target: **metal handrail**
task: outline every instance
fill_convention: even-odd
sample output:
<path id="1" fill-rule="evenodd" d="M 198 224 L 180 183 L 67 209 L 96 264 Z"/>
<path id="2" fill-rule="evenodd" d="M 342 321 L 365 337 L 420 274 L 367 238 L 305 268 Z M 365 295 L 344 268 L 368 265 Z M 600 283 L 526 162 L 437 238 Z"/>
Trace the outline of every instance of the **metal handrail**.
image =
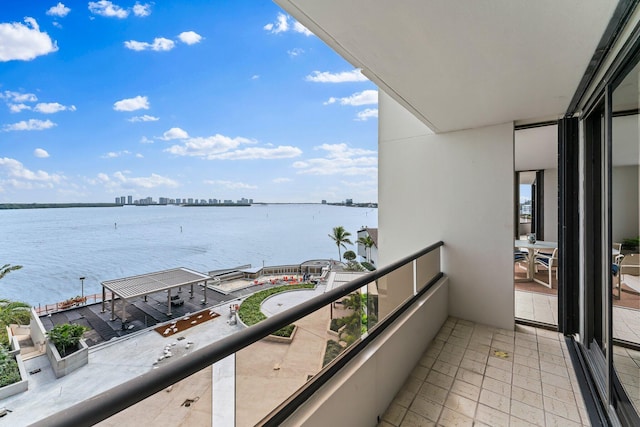
<path id="1" fill-rule="evenodd" d="M 444 245 L 441 240 L 417 252 L 378 270 L 369 273 L 264 320 L 257 324 L 228 336 L 208 345 L 170 363 L 150 371 L 32 424 L 33 427 L 73 426 L 91 426 L 198 372 L 252 344 L 266 337 L 272 333 L 314 312 L 362 287 L 383 277 L 424 255 Z"/>

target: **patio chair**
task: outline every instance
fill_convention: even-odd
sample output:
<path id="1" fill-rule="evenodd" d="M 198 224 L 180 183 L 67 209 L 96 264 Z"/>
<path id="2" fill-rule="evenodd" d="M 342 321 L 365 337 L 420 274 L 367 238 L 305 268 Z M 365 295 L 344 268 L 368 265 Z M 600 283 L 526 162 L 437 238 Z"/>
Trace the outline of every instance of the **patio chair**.
<path id="1" fill-rule="evenodd" d="M 536 273 L 538 265 L 540 265 L 546 268 L 548 272 L 548 283 L 540 280 L 535 280 L 538 282 L 548 287 L 548 288 L 552 288 L 552 272 L 555 268 L 556 281 L 558 278 L 558 258 L 557 254 L 558 250 L 557 248 L 551 253 L 538 252 L 535 256 L 534 262 L 536 266 Z"/>
<path id="2" fill-rule="evenodd" d="M 522 263 L 527 263 L 528 265 L 529 259 L 528 252 L 522 251 L 517 249 L 515 250 L 514 251 L 514 263 L 519 265 L 522 268 L 527 268 L 523 267 Z"/>
<path id="3" fill-rule="evenodd" d="M 614 289 L 613 295 L 614 299 L 620 299 L 621 295 L 621 275 L 622 277 L 621 266 L 622 260 L 624 259 L 624 255 L 620 253 L 614 257 L 614 261 L 611 267 L 612 273 L 612 286 Z M 617 289 L 617 294 L 616 296 L 615 289 Z"/>

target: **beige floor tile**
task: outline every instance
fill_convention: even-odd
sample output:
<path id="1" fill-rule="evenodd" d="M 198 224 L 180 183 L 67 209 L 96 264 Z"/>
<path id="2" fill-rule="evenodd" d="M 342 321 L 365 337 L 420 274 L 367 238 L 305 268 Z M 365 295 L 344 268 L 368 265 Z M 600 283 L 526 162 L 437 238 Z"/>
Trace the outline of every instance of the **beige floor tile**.
<path id="1" fill-rule="evenodd" d="M 508 398 L 511 396 L 511 383 L 503 382 L 490 377 L 484 377 L 482 388 L 493 392 L 499 394 Z"/>
<path id="2" fill-rule="evenodd" d="M 473 385 L 480 387 L 482 384 L 483 379 L 483 375 L 463 368 L 461 368 L 457 371 L 456 378 Z"/>
<path id="3" fill-rule="evenodd" d="M 482 404 L 478 404 L 476 413 L 475 420 L 480 421 L 482 423 L 496 427 L 509 427 L 509 416 L 508 414 Z"/>
<path id="4" fill-rule="evenodd" d="M 417 394 L 404 390 L 400 390 L 402 391 L 399 391 L 395 398 L 393 402 L 394 402 L 406 408 L 408 408 L 411 404 L 416 395 Z"/>
<path id="5" fill-rule="evenodd" d="M 439 360 L 437 360 L 434 364 L 431 369 L 434 371 L 436 371 L 449 376 L 454 377 L 458 369 L 459 368 L 455 365 Z"/>
<path id="6" fill-rule="evenodd" d="M 410 407 L 410 411 L 414 412 L 419 415 L 431 421 L 436 422 L 442 410 L 443 406 L 421 397 L 422 396 L 417 396 Z"/>
<path id="7" fill-rule="evenodd" d="M 513 374 L 515 375 L 527 377 L 536 380 L 541 380 L 541 371 L 537 369 L 528 367 L 523 365 L 516 364 L 513 368 Z"/>
<path id="8" fill-rule="evenodd" d="M 436 423 L 425 418 L 413 412 L 408 411 L 399 427 L 426 427 L 435 426 Z"/>
<path id="9" fill-rule="evenodd" d="M 568 390 L 549 384 L 543 383 L 543 396 L 559 400 L 563 402 L 568 403 L 575 404 L 576 399 L 572 390 Z"/>
<path id="10" fill-rule="evenodd" d="M 538 425 L 522 419 L 516 417 L 512 416 L 510 416 L 510 426 L 513 427 L 534 427 L 538 426 Z"/>
<path id="11" fill-rule="evenodd" d="M 450 388 L 453 382 L 454 378 L 453 376 L 446 375 L 440 372 L 432 370 L 427 376 L 426 381 L 437 386 L 448 389 Z"/>
<path id="12" fill-rule="evenodd" d="M 548 397 L 544 396 L 544 407 L 546 412 L 552 413 L 561 417 L 569 419 L 573 421 L 580 422 L 581 420 L 577 407 L 575 403 L 566 403 L 553 398 Z"/>
<path id="13" fill-rule="evenodd" d="M 546 427 L 581 427 L 583 424 L 573 421 L 569 420 L 547 412 L 546 414 L 545 412 Z"/>
<path id="14" fill-rule="evenodd" d="M 480 352 L 475 350 L 467 349 L 464 354 L 463 359 L 463 360 L 466 359 L 485 364 L 487 360 L 488 356 L 488 352 Z"/>
<path id="15" fill-rule="evenodd" d="M 486 366 L 486 364 L 481 362 L 477 362 L 469 359 L 465 359 L 463 358 L 460 364 L 460 368 L 462 368 L 482 375 L 484 374 Z"/>
<path id="16" fill-rule="evenodd" d="M 427 382 L 425 382 L 420 389 L 418 393 L 418 396 L 434 402 L 438 404 L 443 405 L 446 399 L 448 393 L 448 389 L 442 388 Z"/>
<path id="17" fill-rule="evenodd" d="M 510 398 L 496 393 L 486 389 L 482 389 L 481 392 L 479 402 L 485 405 L 503 412 L 508 413 L 510 409 Z"/>
<path id="18" fill-rule="evenodd" d="M 559 376 L 545 371 L 541 371 L 541 379 L 542 383 L 549 384 L 562 388 L 569 390 L 572 390 L 571 380 L 567 377 Z"/>
<path id="19" fill-rule="evenodd" d="M 541 426 L 545 426 L 544 410 L 518 401 L 513 400 L 511 403 L 511 409 L 510 413 L 514 416 L 521 419 L 526 420 L 534 424 Z"/>
<path id="20" fill-rule="evenodd" d="M 416 394 L 424 382 L 420 380 L 410 376 L 404 384 L 402 389 L 412 393 Z"/>
<path id="21" fill-rule="evenodd" d="M 488 366 L 485 371 L 485 376 L 507 383 L 511 383 L 512 375 L 511 370 L 503 370 L 492 366 Z"/>
<path id="22" fill-rule="evenodd" d="M 513 385 L 511 389 L 511 399 L 514 400 L 531 405 L 540 409 L 544 409 L 542 395 Z"/>
<path id="23" fill-rule="evenodd" d="M 477 404 L 477 400 L 473 400 L 459 395 L 454 393 L 449 393 L 444 406 L 454 411 L 462 414 L 468 417 L 472 418 L 475 414 Z"/>
<path id="24" fill-rule="evenodd" d="M 459 379 L 455 379 L 450 392 L 467 398 L 476 401 L 479 399 L 480 391 L 480 387 L 470 384 Z"/>
<path id="25" fill-rule="evenodd" d="M 407 411 L 407 408 L 393 402 L 387 409 L 383 415 L 382 419 L 396 426 L 399 426 L 404 416 Z"/>
<path id="26" fill-rule="evenodd" d="M 424 380 L 427 376 L 430 371 L 430 369 L 422 366 L 423 365 L 417 365 L 412 371 L 410 374 L 411 377 L 416 378 L 420 380 Z"/>
<path id="27" fill-rule="evenodd" d="M 473 427 L 473 419 L 464 415 L 454 411 L 445 407 L 438 422 L 438 426 L 449 427 Z"/>
<path id="28" fill-rule="evenodd" d="M 424 367 L 430 369 L 432 366 L 434 362 L 435 364 L 436 359 L 432 357 L 425 355 L 420 359 L 420 365 Z"/>
<path id="29" fill-rule="evenodd" d="M 520 375 L 514 373 L 512 380 L 512 385 L 540 394 L 542 393 L 542 382 L 540 379 L 536 379 Z"/>

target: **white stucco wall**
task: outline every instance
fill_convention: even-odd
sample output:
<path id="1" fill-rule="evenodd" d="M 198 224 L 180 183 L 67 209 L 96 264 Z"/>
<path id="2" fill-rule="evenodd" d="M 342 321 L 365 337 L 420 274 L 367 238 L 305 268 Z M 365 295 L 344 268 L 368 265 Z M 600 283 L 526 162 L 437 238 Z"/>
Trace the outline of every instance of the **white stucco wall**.
<path id="1" fill-rule="evenodd" d="M 558 169 L 544 169 L 544 240 L 558 242 Z"/>
<path id="2" fill-rule="evenodd" d="M 443 271 L 450 277 L 449 311 L 451 315 L 485 324 L 511 329 L 514 323 L 513 252 L 514 161 L 513 142 L 513 123 L 436 135 L 381 90 L 379 96 L 379 265 L 385 265 L 440 240 L 446 242 L 442 254 Z"/>
<path id="3" fill-rule="evenodd" d="M 638 166 L 623 166 L 621 167 L 614 167 L 612 173 L 612 241 L 621 243 L 626 238 L 632 238 L 640 235 L 639 224 L 639 173 Z"/>

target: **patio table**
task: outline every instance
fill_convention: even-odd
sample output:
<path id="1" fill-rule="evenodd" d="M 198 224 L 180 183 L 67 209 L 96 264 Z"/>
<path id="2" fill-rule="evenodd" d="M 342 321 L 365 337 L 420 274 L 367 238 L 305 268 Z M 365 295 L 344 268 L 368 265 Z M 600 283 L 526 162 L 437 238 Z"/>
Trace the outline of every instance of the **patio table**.
<path id="1" fill-rule="evenodd" d="M 527 256 L 528 264 L 527 275 L 526 279 L 516 279 L 519 281 L 537 281 L 535 278 L 535 251 L 542 249 L 554 249 L 558 246 L 557 242 L 547 241 L 536 241 L 535 243 L 531 243 L 527 240 L 515 240 L 514 248 L 526 248 L 528 251 L 528 258 Z"/>

